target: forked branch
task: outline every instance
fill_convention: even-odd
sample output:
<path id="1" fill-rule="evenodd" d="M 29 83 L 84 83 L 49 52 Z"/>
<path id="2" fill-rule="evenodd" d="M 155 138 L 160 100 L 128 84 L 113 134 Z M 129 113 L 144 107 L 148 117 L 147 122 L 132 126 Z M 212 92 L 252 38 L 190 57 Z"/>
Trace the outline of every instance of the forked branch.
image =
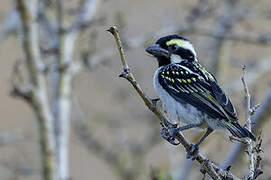
<path id="1" fill-rule="evenodd" d="M 262 141 L 259 137 L 256 142 L 256 144 L 255 145 L 251 139 L 250 139 L 247 140 L 248 147 L 247 145 L 247 151 L 249 158 L 249 173 L 247 179 L 250 180 L 255 180 L 259 175 L 263 173 L 261 169 L 260 168 L 260 163 L 261 159 L 260 155 L 261 151 L 261 145 Z M 258 104 L 253 107 L 251 107 L 251 96 L 247 85 L 245 79 L 245 69 L 246 67 L 244 65 L 243 70 L 243 75 L 241 79 L 244 87 L 244 91 L 246 96 L 247 106 L 247 118 L 246 123 L 247 129 L 251 132 L 252 130 L 252 126 L 251 128 L 252 123 L 251 118 L 254 113 L 259 106 L 259 104 Z"/>

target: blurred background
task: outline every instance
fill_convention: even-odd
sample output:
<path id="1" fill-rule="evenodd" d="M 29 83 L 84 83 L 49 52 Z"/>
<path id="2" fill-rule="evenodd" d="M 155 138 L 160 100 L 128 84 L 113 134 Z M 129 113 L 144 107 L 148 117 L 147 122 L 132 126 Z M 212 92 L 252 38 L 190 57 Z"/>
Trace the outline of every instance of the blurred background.
<path id="1" fill-rule="evenodd" d="M 69 177 L 74 180 L 93 179 L 129 179 L 133 180 L 154 179 L 201 179 L 200 166 L 196 163 L 185 160 L 185 149 L 181 146 L 171 146 L 160 137 L 160 125 L 158 120 L 147 108 L 127 81 L 117 77 L 121 70 L 119 55 L 112 35 L 104 30 L 115 24 L 118 28 L 123 42 L 127 60 L 137 80 L 150 97 L 156 97 L 152 84 L 152 78 L 157 66 L 155 59 L 147 55 L 144 49 L 160 37 L 170 34 L 179 34 L 189 39 L 193 44 L 197 52 L 199 61 L 210 71 L 215 74 L 221 86 L 230 97 L 238 112 L 240 124 L 245 125 L 245 104 L 243 87 L 240 78 L 242 74 L 242 66 L 246 64 L 247 72 L 246 78 L 252 95 L 252 104 L 266 103 L 262 109 L 264 113 L 259 120 L 256 132 L 260 132 L 263 139 L 263 173 L 258 179 L 271 179 L 271 138 L 270 129 L 271 111 L 270 87 L 271 77 L 271 0 L 260 0 L 256 2 L 252 0 L 173 0 L 169 1 L 159 0 L 139 0 L 135 1 L 121 0 L 101 0 L 91 9 L 93 13 L 91 21 L 77 27 L 79 32 L 74 47 L 74 51 L 70 52 L 72 61 L 80 62 L 83 66 L 73 78 L 69 99 L 71 104 L 70 112 L 69 165 Z M 0 112 L 1 116 L 0 125 L 0 179 L 7 180 L 37 180 L 42 179 L 42 171 L 40 154 L 38 125 L 33 108 L 26 100 L 14 97 L 14 89 L 13 78 L 17 71 L 22 71 L 23 77 L 17 81 L 21 83 L 27 81 L 25 77 L 27 70 L 24 56 L 26 51 L 23 47 L 22 42 L 25 37 L 22 30 L 22 23 L 15 5 L 18 1 L 1 0 L 0 15 L 1 28 L 0 35 L 0 53 L 1 57 L 0 66 Z M 233 150 L 239 143 L 230 141 L 227 133 L 218 132 L 211 135 L 201 147 L 201 152 L 219 165 L 232 164 L 232 172 L 241 177 L 247 174 L 247 157 L 244 151 L 231 157 Z M 49 66 L 56 62 L 57 56 L 52 44 L 54 37 L 42 24 L 44 19 L 40 18 L 36 21 L 40 25 L 39 44 L 36 48 L 40 51 L 43 62 Z M 65 23 L 68 26 L 76 21 L 78 13 L 87 14 L 91 12 L 80 9 L 85 1 L 81 0 L 70 0 L 65 2 L 62 9 Z M 45 0 L 46 14 L 51 26 L 57 26 L 55 1 Z M 184 134 L 190 141 L 197 141 L 201 131 L 193 130 Z M 270 105 L 265 101 L 269 97 Z M 51 96 L 48 101 L 54 101 Z M 32 0 L 25 2 L 30 4 Z M 47 86 L 51 85 L 49 80 Z"/>

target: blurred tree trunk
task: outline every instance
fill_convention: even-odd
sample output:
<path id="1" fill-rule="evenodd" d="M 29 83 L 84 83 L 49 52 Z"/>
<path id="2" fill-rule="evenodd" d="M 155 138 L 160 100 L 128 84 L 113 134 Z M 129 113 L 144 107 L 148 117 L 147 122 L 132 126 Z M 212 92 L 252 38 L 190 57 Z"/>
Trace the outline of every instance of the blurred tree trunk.
<path id="1" fill-rule="evenodd" d="M 30 104 L 35 114 L 38 124 L 38 133 L 39 131 L 42 174 L 44 180 L 65 180 L 69 179 L 69 136 L 70 132 L 72 80 L 75 74 L 81 70 L 83 66 L 83 62 L 73 60 L 73 53 L 75 42 L 79 34 L 84 28 L 88 27 L 92 20 L 100 1 L 98 0 L 87 0 L 81 1 L 81 7 L 77 13 L 74 21 L 69 27 L 65 23 L 65 2 L 61 0 L 53 1 L 49 6 L 45 0 L 16 0 L 16 9 L 19 15 L 21 38 L 21 42 L 25 61 L 24 66 L 26 73 L 25 79 L 26 83 L 18 81 L 18 77 L 24 73 L 14 74 L 12 82 L 13 87 L 12 94 L 21 98 Z M 56 7 L 56 13 L 53 17 L 52 7 Z M 43 52 L 45 47 L 50 49 Z"/>

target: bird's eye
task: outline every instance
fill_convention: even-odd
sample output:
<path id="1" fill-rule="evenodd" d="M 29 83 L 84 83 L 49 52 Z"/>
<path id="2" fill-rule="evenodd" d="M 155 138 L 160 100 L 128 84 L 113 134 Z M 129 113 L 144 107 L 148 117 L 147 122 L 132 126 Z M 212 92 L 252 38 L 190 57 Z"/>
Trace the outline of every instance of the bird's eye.
<path id="1" fill-rule="evenodd" d="M 175 44 L 171 45 L 168 47 L 169 50 L 173 52 L 177 50 L 178 48 L 179 47 Z"/>
<path id="2" fill-rule="evenodd" d="M 194 56 L 189 56 L 188 60 L 190 61 L 194 61 Z"/>

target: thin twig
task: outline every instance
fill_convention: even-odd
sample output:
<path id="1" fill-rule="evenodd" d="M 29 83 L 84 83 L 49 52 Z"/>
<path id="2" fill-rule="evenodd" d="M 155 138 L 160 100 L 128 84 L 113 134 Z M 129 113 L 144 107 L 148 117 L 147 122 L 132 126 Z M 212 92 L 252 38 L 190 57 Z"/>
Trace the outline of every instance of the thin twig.
<path id="1" fill-rule="evenodd" d="M 267 94 L 260 106 L 252 117 L 252 123 L 253 121 L 252 128 L 252 132 L 256 132 L 266 123 L 267 123 L 271 114 L 271 89 L 270 89 Z M 248 147 L 246 146 L 245 146 L 241 143 L 236 142 L 231 150 L 225 158 L 224 162 L 219 166 L 223 168 L 224 168 L 231 164 L 242 162 L 239 160 L 242 159 L 244 155 L 244 154 L 241 153 Z M 239 168 L 240 168 L 242 164 L 238 164 Z"/>
<path id="2" fill-rule="evenodd" d="M 256 109 L 256 107 L 254 111 L 251 107 L 251 95 L 250 95 L 248 87 L 246 83 L 245 78 L 246 67 L 244 65 L 243 68 L 243 74 L 241 79 L 244 87 L 244 91 L 246 96 L 247 104 L 247 117 L 246 124 L 247 128 L 251 133 L 252 128 L 251 127 L 251 117 L 254 113 Z M 248 180 L 254 180 L 255 174 L 255 166 L 257 154 L 256 154 L 257 152 L 253 150 L 254 148 L 253 143 L 251 139 L 248 139 L 247 142 L 248 146 L 247 148 L 247 152 L 249 156 L 249 169 Z"/>
<path id="3" fill-rule="evenodd" d="M 120 77 L 122 77 L 129 81 L 135 89 L 145 103 L 146 106 L 160 119 L 161 123 L 165 125 L 166 127 L 173 126 L 175 126 L 168 121 L 167 117 L 158 110 L 155 103 L 146 95 L 140 86 L 137 82 L 130 70 L 129 66 L 126 62 L 123 49 L 121 43 L 119 36 L 118 31 L 116 27 L 111 27 L 111 28 L 107 30 L 113 35 L 116 41 L 118 49 L 120 54 L 123 71 L 120 75 Z M 223 179 L 227 178 L 232 179 L 239 179 L 231 174 L 231 173 L 218 167 L 217 165 L 199 153 L 196 158 L 196 162 L 197 160 L 203 167 L 206 172 L 207 173 L 214 179 Z M 191 148 L 190 142 L 186 140 L 182 133 L 177 133 L 176 137 L 180 143 L 184 146 L 186 150 L 190 150 Z"/>

